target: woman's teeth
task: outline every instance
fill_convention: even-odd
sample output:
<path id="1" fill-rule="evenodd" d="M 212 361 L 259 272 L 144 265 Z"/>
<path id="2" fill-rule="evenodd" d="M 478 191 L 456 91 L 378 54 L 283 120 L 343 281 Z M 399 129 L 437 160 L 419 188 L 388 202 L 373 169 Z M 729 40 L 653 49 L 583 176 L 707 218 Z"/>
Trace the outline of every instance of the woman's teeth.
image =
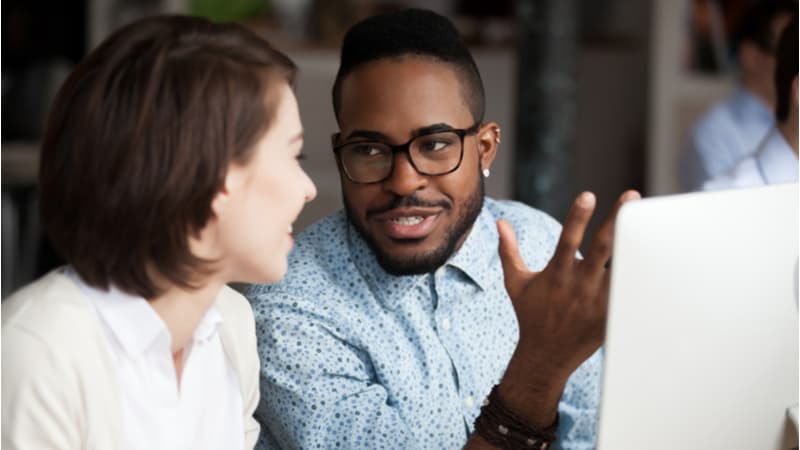
<path id="1" fill-rule="evenodd" d="M 399 217 L 392 219 L 392 222 L 399 225 L 407 226 L 411 226 L 416 225 L 420 223 L 424 220 L 422 216 L 410 216 L 408 217 Z"/>

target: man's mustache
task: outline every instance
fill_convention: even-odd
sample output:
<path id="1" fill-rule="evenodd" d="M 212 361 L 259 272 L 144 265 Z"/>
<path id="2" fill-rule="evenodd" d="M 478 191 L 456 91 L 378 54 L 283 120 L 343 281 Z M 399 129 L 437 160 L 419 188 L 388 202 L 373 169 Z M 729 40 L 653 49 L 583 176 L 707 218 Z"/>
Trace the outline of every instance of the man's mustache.
<path id="1" fill-rule="evenodd" d="M 424 200 L 415 193 L 408 196 L 395 196 L 387 205 L 369 209 L 366 212 L 367 219 L 373 215 L 380 214 L 401 207 L 437 207 L 450 210 L 452 208 L 452 204 L 448 201 L 444 199 L 435 201 Z"/>

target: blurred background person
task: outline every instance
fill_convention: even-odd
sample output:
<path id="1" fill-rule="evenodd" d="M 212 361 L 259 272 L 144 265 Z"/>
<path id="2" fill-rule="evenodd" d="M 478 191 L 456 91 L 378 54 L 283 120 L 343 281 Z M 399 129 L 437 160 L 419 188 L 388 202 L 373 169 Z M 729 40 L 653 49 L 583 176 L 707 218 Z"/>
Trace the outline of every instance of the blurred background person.
<path id="1" fill-rule="evenodd" d="M 290 59 L 238 24 L 219 25 L 198 17 L 164 16 L 138 21 L 113 34 L 76 67 L 57 94 L 44 135 L 39 182 L 42 221 L 52 243 L 67 263 L 18 291 L 2 303 L 2 448 L 7 449 L 253 449 L 260 428 L 252 416 L 259 398 L 259 366 L 253 315 L 247 300 L 225 284 L 232 282 L 275 282 L 284 276 L 292 243 L 291 227 L 305 203 L 315 196 L 315 188 L 298 164 L 304 136 L 292 85 L 296 68 Z"/>
<path id="2" fill-rule="evenodd" d="M 798 114 L 798 26 L 796 15 L 784 31 L 779 41 L 776 54 L 777 62 L 774 77 L 774 85 L 776 96 L 775 118 L 776 124 L 758 146 L 756 151 L 753 155 L 742 160 L 733 168 L 724 174 L 703 184 L 703 190 L 710 190 L 798 182 L 798 122 L 800 118 Z"/>
<path id="3" fill-rule="evenodd" d="M 745 14 L 742 25 L 736 39 L 736 52 L 739 70 L 739 84 L 731 96 L 711 108 L 696 124 L 690 132 L 688 147 L 679 160 L 680 181 L 684 190 L 697 190 L 704 182 L 729 170 L 741 159 L 753 153 L 758 145 L 774 124 L 773 112 L 775 105 L 775 94 L 773 78 L 775 67 L 775 54 L 778 38 L 793 14 L 797 9 L 797 2 L 788 0 L 763 0 L 755 3 L 749 13 Z"/>

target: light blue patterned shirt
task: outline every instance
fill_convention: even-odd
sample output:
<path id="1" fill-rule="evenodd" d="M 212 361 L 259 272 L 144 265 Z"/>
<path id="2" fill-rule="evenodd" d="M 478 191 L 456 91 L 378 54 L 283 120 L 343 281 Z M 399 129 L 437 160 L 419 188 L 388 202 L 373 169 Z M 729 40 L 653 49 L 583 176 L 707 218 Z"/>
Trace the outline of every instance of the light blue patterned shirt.
<path id="1" fill-rule="evenodd" d="M 503 282 L 495 220 L 505 217 L 517 232 L 521 252 L 531 270 L 542 270 L 553 253 L 561 226 L 547 215 L 519 203 L 487 199 L 479 217 L 461 248 L 437 272 L 418 276 L 392 276 L 383 271 L 368 247 L 341 210 L 302 232 L 290 257 L 288 276 L 277 286 L 252 286 L 248 294 L 254 308 L 262 370 L 262 400 L 255 415 L 262 424 L 262 437 L 257 448 L 458 449 L 466 443 L 483 399 L 500 380 L 518 340 L 518 325 Z M 560 402 L 561 424 L 557 449 L 593 449 L 595 441 L 602 356 L 600 351 L 584 363 L 570 378 Z"/>

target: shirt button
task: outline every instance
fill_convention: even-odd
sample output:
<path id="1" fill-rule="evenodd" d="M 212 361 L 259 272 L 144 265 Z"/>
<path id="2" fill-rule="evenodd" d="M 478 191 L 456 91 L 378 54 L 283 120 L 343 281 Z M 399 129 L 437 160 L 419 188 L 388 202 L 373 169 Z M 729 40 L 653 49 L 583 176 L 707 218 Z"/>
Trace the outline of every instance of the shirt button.
<path id="1" fill-rule="evenodd" d="M 444 331 L 448 331 L 449 330 L 451 326 L 450 322 L 448 318 L 446 318 L 441 321 L 441 327 Z"/>
<path id="2" fill-rule="evenodd" d="M 446 269 L 444 265 L 436 270 L 435 274 L 437 278 L 442 278 L 440 277 L 444 276 Z"/>
<path id="3" fill-rule="evenodd" d="M 464 403 L 467 408 L 472 408 L 474 405 L 474 400 L 472 396 L 468 396 L 464 399 Z"/>

